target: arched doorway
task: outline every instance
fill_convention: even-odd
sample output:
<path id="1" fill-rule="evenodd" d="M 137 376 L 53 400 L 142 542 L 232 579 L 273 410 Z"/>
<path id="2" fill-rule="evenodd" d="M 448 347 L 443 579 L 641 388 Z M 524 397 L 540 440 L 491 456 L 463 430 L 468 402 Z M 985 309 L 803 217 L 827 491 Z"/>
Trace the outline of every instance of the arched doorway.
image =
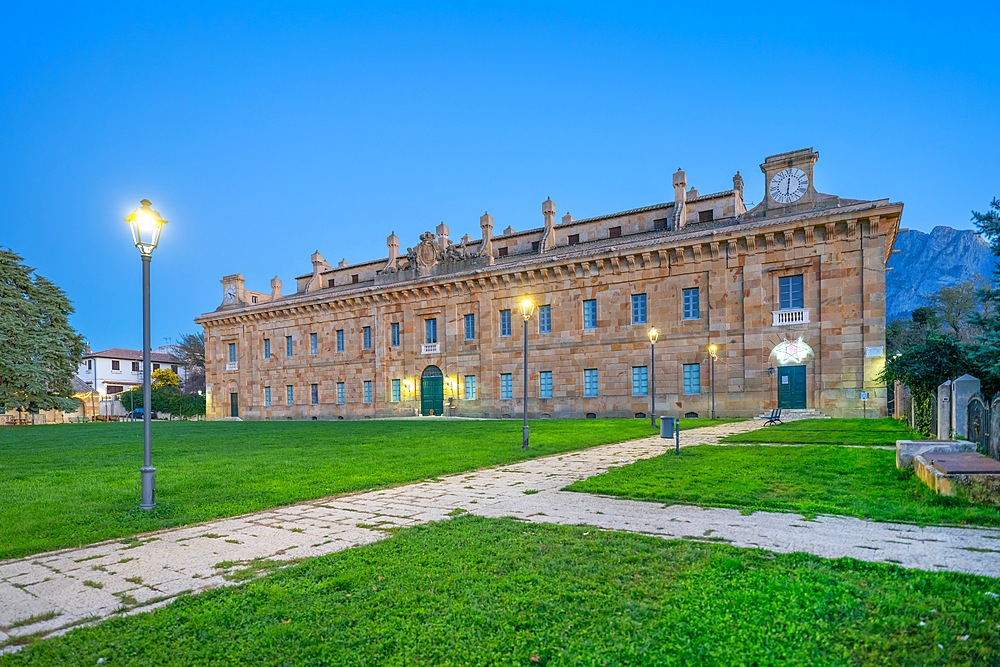
<path id="1" fill-rule="evenodd" d="M 423 370 L 421 377 L 420 395 L 421 405 L 421 414 L 425 416 L 430 415 L 443 415 L 443 404 L 444 388 L 442 371 L 436 366 L 429 366 Z"/>

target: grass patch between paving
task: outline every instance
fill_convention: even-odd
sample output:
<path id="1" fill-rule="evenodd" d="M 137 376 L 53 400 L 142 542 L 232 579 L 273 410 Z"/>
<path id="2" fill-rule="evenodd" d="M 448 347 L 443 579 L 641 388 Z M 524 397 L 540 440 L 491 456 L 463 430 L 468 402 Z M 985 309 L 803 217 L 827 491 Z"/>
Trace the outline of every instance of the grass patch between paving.
<path id="1" fill-rule="evenodd" d="M 844 515 L 875 520 L 924 524 L 1000 526 L 1000 509 L 934 494 L 910 471 L 895 468 L 895 451 L 877 449 L 818 446 L 771 447 L 767 446 L 702 446 L 682 448 L 679 455 L 671 453 L 633 463 L 572 484 L 567 490 L 678 504 L 735 508 L 748 512 L 764 510 L 790 511 L 802 514 L 808 518 L 820 514 Z"/>
<path id="2" fill-rule="evenodd" d="M 895 446 L 896 440 L 922 440 L 928 438 L 923 434 L 909 428 L 905 422 L 891 418 L 882 419 L 812 419 L 798 420 L 766 427 L 755 431 L 733 434 L 722 439 L 723 443 L 744 444 L 776 443 L 783 444 L 824 444 L 870 446 Z"/>
<path id="3" fill-rule="evenodd" d="M 139 509 L 142 423 L 75 424 L 0 428 L 0 560 L 251 512 L 317 498 L 383 487 L 657 434 L 645 419 L 531 421 L 531 449 L 521 450 L 521 421 L 414 420 L 349 422 L 155 422 L 153 429 L 153 463 L 156 468 L 156 508 L 148 512 Z M 683 420 L 683 429 L 713 424 L 708 420 Z"/>
<path id="4" fill-rule="evenodd" d="M 160 665 L 224 664 L 229 665 L 442 665 L 917 664 L 995 664 L 1000 657 L 1000 605 L 998 580 L 954 573 L 931 573 L 845 559 L 827 560 L 802 554 L 778 555 L 762 551 L 612 532 L 461 516 L 448 522 L 407 529 L 386 541 L 307 561 L 236 588 L 219 589 L 182 599 L 153 613 L 115 619 L 26 647 L 22 652 L 0 658 L 2 666 L 79 664 Z"/>

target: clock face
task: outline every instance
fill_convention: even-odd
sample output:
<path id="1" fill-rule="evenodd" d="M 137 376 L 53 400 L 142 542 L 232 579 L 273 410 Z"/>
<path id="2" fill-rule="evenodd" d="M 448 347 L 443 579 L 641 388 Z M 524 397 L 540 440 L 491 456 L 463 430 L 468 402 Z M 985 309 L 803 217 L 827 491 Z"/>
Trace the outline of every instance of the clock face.
<path id="1" fill-rule="evenodd" d="M 769 186 L 769 194 L 775 202 L 783 204 L 793 203 L 801 198 L 805 193 L 808 187 L 808 178 L 805 172 L 797 168 L 786 168 L 775 175 L 772 179 Z"/>
<path id="2" fill-rule="evenodd" d="M 224 296 L 224 303 L 231 304 L 235 302 L 236 298 L 236 289 L 234 285 L 227 285 Z"/>

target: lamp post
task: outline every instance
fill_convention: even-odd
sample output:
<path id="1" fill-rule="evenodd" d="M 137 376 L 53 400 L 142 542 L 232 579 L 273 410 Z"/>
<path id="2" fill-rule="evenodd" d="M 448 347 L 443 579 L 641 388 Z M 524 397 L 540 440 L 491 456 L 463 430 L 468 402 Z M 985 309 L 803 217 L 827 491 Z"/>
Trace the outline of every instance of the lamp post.
<path id="1" fill-rule="evenodd" d="M 648 332 L 648 338 L 650 342 L 651 355 L 650 372 L 650 409 L 651 425 L 655 430 L 656 424 L 655 401 L 655 344 L 658 338 L 658 332 L 655 327 L 651 327 Z"/>
<path id="2" fill-rule="evenodd" d="M 529 440 L 528 411 L 527 407 L 528 397 L 528 323 L 535 311 L 536 305 L 528 298 L 523 298 L 519 305 L 519 312 L 523 319 L 524 325 L 523 331 L 524 335 L 523 392 L 523 428 L 522 449 L 527 449 L 529 445 Z"/>
<path id="3" fill-rule="evenodd" d="M 151 369 L 150 316 L 150 265 L 152 252 L 156 249 L 162 228 L 167 222 L 152 208 L 149 200 L 143 199 L 140 206 L 124 219 L 130 225 L 134 243 L 141 253 L 142 264 L 143 318 L 143 396 L 144 402 L 143 419 L 144 464 L 141 470 L 141 509 L 150 510 L 155 507 L 155 469 L 152 465 L 151 448 Z"/>
<path id="4" fill-rule="evenodd" d="M 711 401 L 711 419 L 716 419 L 715 388 L 715 363 L 717 356 L 718 347 L 715 343 L 708 345 L 708 350 L 711 358 L 710 371 Z"/>

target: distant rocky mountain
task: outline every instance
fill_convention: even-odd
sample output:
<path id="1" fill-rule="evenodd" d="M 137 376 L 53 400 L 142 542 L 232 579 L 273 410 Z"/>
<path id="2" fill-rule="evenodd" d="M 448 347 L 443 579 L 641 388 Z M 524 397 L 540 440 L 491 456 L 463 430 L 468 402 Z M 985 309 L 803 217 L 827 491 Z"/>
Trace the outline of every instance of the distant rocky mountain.
<path id="1" fill-rule="evenodd" d="M 886 275 L 886 295 L 887 321 L 908 317 L 914 309 L 926 305 L 928 297 L 943 286 L 951 286 L 970 279 L 981 277 L 986 280 L 992 279 L 997 257 L 993 255 L 989 245 L 975 230 L 958 230 L 944 226 L 937 226 L 929 234 L 911 229 L 898 234 L 894 247 L 897 252 L 890 257 L 888 265 L 891 270 Z"/>

